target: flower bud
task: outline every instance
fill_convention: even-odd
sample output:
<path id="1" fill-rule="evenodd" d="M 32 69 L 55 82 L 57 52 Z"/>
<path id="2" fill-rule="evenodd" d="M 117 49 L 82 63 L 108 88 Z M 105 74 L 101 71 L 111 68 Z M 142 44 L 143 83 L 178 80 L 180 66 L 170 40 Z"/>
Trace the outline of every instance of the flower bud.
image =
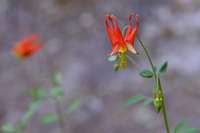
<path id="1" fill-rule="evenodd" d="M 162 93 L 159 89 L 158 91 L 156 91 L 153 93 L 154 97 L 154 106 L 157 112 L 160 112 L 161 107 L 162 109 L 163 101 Z"/>

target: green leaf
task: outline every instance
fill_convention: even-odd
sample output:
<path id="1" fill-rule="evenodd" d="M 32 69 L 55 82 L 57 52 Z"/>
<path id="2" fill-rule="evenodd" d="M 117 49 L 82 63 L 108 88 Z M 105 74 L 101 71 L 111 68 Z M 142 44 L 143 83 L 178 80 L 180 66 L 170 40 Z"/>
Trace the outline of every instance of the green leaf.
<path id="1" fill-rule="evenodd" d="M 41 101 L 37 100 L 35 101 L 30 105 L 28 110 L 24 115 L 22 118 L 22 121 L 25 122 L 26 121 L 34 114 L 40 103 L 40 102 Z"/>
<path id="2" fill-rule="evenodd" d="M 34 88 L 36 89 L 32 89 L 30 92 L 30 95 L 34 97 L 35 98 L 41 98 L 47 96 L 48 92 L 49 91 L 43 88 Z"/>
<path id="3" fill-rule="evenodd" d="M 190 128 L 188 128 L 180 132 L 181 133 L 192 133 L 199 132 L 200 130 L 198 128 L 194 127 Z"/>
<path id="4" fill-rule="evenodd" d="M 57 87 L 55 88 L 53 88 L 50 92 L 50 93 L 53 97 L 62 96 L 64 95 L 64 92 L 61 88 Z"/>
<path id="5" fill-rule="evenodd" d="M 23 131 L 27 128 L 26 127 L 25 125 L 20 125 L 16 127 L 16 131 L 19 132 Z"/>
<path id="6" fill-rule="evenodd" d="M 178 133 L 181 129 L 181 127 L 182 129 L 187 122 L 187 119 L 185 119 L 181 121 L 175 126 L 174 131 L 174 133 Z"/>
<path id="7" fill-rule="evenodd" d="M 144 96 L 133 96 L 131 97 L 127 100 L 121 103 L 121 106 L 128 106 L 135 103 L 140 101 L 146 97 Z"/>
<path id="8" fill-rule="evenodd" d="M 113 67 L 115 72 L 117 72 L 119 69 L 119 64 L 117 63 L 115 63 Z"/>
<path id="9" fill-rule="evenodd" d="M 14 127 L 12 123 L 9 122 L 5 124 L 1 127 L 1 129 L 4 133 L 5 132 L 14 132 Z"/>
<path id="10" fill-rule="evenodd" d="M 161 66 L 159 70 L 159 73 L 162 74 L 166 72 L 168 67 L 168 61 L 165 61 Z"/>
<path id="11" fill-rule="evenodd" d="M 147 105 L 151 103 L 152 101 L 153 103 L 153 98 L 146 98 L 146 100 L 142 103 L 145 105 Z"/>
<path id="12" fill-rule="evenodd" d="M 142 76 L 144 78 L 149 78 L 153 77 L 154 74 L 152 74 L 154 73 L 149 70 L 145 70 L 147 69 L 143 70 L 139 73 L 141 77 Z"/>
<path id="13" fill-rule="evenodd" d="M 83 104 L 83 101 L 79 99 L 77 100 L 76 100 L 71 104 L 67 110 L 67 113 L 72 113 L 74 111 Z"/>
<path id="14" fill-rule="evenodd" d="M 107 57 L 107 60 L 111 62 L 112 62 L 118 59 L 118 55 L 112 55 L 111 57 L 111 55 Z"/>
<path id="15" fill-rule="evenodd" d="M 43 114 L 41 117 L 44 123 L 50 123 L 56 121 L 58 118 L 57 114 L 53 113 L 45 113 L 47 114 Z"/>

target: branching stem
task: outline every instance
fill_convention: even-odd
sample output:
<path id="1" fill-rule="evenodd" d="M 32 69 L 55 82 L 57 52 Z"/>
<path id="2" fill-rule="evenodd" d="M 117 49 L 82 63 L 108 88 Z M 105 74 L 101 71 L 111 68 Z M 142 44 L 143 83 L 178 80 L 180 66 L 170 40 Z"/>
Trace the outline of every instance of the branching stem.
<path id="1" fill-rule="evenodd" d="M 152 62 L 151 56 L 149 55 L 148 51 L 141 40 L 138 34 L 136 34 L 136 37 L 139 42 L 139 43 L 142 47 L 145 53 L 145 55 L 146 55 L 151 66 L 152 70 L 154 73 L 155 82 L 157 82 L 158 78 L 157 80 L 157 75 L 155 71 L 154 70 L 154 66 Z M 162 112 L 164 120 L 167 133 L 170 133 L 170 130 L 167 118 L 166 109 L 165 107 L 164 96 L 162 96 L 163 98 L 162 108 Z M 160 87 L 161 93 L 162 91 L 162 87 Z"/>

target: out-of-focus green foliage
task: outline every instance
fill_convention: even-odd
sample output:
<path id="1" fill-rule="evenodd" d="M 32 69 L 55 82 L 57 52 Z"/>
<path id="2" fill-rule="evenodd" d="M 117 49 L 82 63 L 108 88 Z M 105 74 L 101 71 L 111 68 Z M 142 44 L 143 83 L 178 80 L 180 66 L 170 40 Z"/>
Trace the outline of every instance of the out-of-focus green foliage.
<path id="1" fill-rule="evenodd" d="M 145 98 L 145 96 L 133 96 L 131 97 L 127 100 L 121 103 L 121 106 L 129 106 L 130 105 L 138 102 Z"/>
<path id="2" fill-rule="evenodd" d="M 178 133 L 184 126 L 187 122 L 187 119 L 185 119 L 181 121 L 175 126 L 174 131 L 174 133 Z"/>
<path id="3" fill-rule="evenodd" d="M 188 120 L 186 119 L 185 119 L 181 121 L 175 126 L 174 131 L 174 133 L 195 133 L 200 132 L 200 129 L 199 129 L 195 127 L 187 128 L 182 130 L 183 126 L 184 127 Z"/>
<path id="4" fill-rule="evenodd" d="M 55 87 L 57 88 L 52 88 L 54 89 L 50 90 L 50 95 L 54 97 L 61 96 L 65 95 L 64 94 L 64 91 L 59 87 Z"/>
<path id="5" fill-rule="evenodd" d="M 13 132 L 14 130 L 14 125 L 11 123 L 9 122 L 5 124 L 1 127 L 1 130 L 4 132 Z"/>
<path id="6" fill-rule="evenodd" d="M 43 88 L 34 88 L 36 89 L 32 89 L 30 92 L 30 95 L 35 98 L 38 99 L 39 98 L 43 98 L 47 96 L 48 94 L 48 90 L 47 90 Z"/>
<path id="7" fill-rule="evenodd" d="M 121 106 L 128 106 L 132 104 L 134 104 L 141 101 L 142 100 L 144 100 L 143 105 L 147 105 L 153 102 L 153 98 L 145 96 L 141 96 L 143 95 L 139 96 L 133 96 L 131 97 L 127 100 L 121 103 Z"/>
<path id="8" fill-rule="evenodd" d="M 23 115 L 22 120 L 24 122 L 26 122 L 34 113 L 38 107 L 40 103 L 40 100 L 37 100 L 33 101 L 33 103 L 29 105 L 29 108 L 27 112 Z"/>
<path id="9" fill-rule="evenodd" d="M 145 105 L 147 105 L 153 102 L 153 98 L 146 98 L 144 102 L 142 103 Z"/>
<path id="10" fill-rule="evenodd" d="M 71 105 L 69 107 L 68 106 L 67 113 L 70 113 L 74 111 L 83 104 L 83 101 L 79 99 L 76 99 L 78 100 L 73 101 Z"/>
<path id="11" fill-rule="evenodd" d="M 41 114 L 42 121 L 45 123 L 50 123 L 55 121 L 59 118 L 58 117 L 56 113 L 47 113 L 42 115 Z"/>

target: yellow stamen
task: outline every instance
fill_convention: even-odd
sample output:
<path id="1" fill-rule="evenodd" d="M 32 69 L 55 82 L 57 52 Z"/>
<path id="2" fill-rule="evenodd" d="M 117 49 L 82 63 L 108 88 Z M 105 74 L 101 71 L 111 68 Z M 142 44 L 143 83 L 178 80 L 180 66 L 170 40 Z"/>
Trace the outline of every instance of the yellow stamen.
<path id="1" fill-rule="evenodd" d="M 125 53 L 127 50 L 127 48 L 125 47 L 120 47 L 119 52 L 121 53 Z"/>
<path id="2" fill-rule="evenodd" d="M 127 58 L 125 52 L 120 52 L 121 56 L 120 65 L 121 68 L 126 68 L 127 66 Z"/>

